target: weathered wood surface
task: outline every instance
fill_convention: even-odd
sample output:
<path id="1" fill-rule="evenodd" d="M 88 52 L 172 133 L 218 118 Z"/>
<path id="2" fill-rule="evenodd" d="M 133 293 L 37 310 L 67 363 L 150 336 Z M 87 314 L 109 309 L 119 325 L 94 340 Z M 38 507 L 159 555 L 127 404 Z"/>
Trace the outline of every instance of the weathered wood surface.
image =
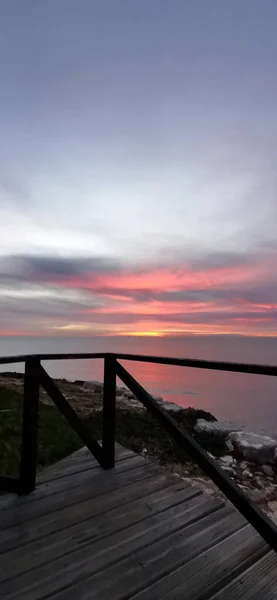
<path id="1" fill-rule="evenodd" d="M 277 557 L 255 531 L 233 507 L 221 498 L 215 499 L 203 494 L 174 475 L 117 445 L 115 469 L 105 472 L 87 450 L 83 449 L 40 474 L 37 489 L 27 497 L 19 497 L 10 494 L 0 497 L 0 596 L 8 600 L 35 600 L 47 598 L 58 600 L 111 600 L 159 600 L 204 600 L 277 599 Z"/>

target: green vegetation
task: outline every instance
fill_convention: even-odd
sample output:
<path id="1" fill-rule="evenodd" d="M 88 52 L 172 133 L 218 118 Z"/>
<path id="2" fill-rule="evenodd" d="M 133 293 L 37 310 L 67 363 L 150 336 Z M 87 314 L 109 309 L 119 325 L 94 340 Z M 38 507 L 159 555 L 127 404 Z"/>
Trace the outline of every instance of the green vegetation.
<path id="1" fill-rule="evenodd" d="M 38 469 L 56 462 L 81 447 L 82 443 L 63 417 L 58 411 L 54 405 L 49 405 L 41 404 L 40 407 L 38 433 Z M 2 387 L 0 389 L 0 474 L 17 477 L 19 469 L 21 438 L 22 414 L 22 397 L 21 393 Z"/>
<path id="2" fill-rule="evenodd" d="M 128 410 L 117 411 L 116 426 L 116 440 L 122 445 L 129 448 L 135 452 L 140 453 L 146 450 L 147 455 L 159 460 L 160 463 L 165 465 L 172 464 L 178 464 L 183 465 L 191 462 L 191 460 L 180 447 L 148 412 L 136 412 Z M 177 412 L 168 412 L 176 421 L 180 427 L 193 436 L 195 440 L 199 442 L 203 448 L 210 451 L 215 455 L 221 455 L 224 451 L 224 445 L 222 441 L 218 441 L 209 435 L 199 437 L 194 431 L 194 426 L 198 418 L 203 418 L 211 421 L 216 419 L 209 413 L 204 411 L 191 408 L 187 408 Z M 101 438 L 101 427 L 102 417 L 101 413 L 97 412 L 89 420 L 89 425 L 95 437 Z"/>
<path id="3" fill-rule="evenodd" d="M 171 464 L 176 463 L 182 465 L 190 463 L 190 459 L 171 438 L 150 414 L 145 411 L 118 410 L 116 422 L 116 438 L 119 443 L 139 453 L 145 452 L 159 461 L 163 464 Z M 38 434 L 38 469 L 54 463 L 80 448 L 83 444 L 54 405 L 40 403 L 40 408 Z M 22 392 L 12 390 L 7 387 L 0 387 L 0 473 L 4 475 L 17 476 L 19 467 L 21 436 L 22 410 Z M 171 414 L 178 424 L 194 437 L 204 448 L 219 456 L 223 452 L 222 442 L 217 442 L 209 436 L 198 438 L 194 431 L 194 426 L 198 418 L 204 418 L 208 420 L 215 420 L 212 415 L 204 411 L 189 408 Z M 102 411 L 94 411 L 86 421 L 89 428 L 96 439 L 102 439 Z"/>

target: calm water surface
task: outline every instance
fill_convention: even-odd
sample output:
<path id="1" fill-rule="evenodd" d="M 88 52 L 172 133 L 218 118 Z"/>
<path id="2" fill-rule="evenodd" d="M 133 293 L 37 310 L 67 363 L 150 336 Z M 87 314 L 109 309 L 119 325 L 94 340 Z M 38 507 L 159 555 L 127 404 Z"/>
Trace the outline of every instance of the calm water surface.
<path id="1" fill-rule="evenodd" d="M 133 376 L 150 392 L 163 397 L 185 407 L 189 406 L 202 408 L 212 412 L 217 418 L 231 420 L 245 424 L 253 428 L 277 435 L 277 378 L 261 376 L 219 372 L 159 365 L 128 362 L 125 365 Z M 89 338 L 50 338 L 4 337 L 0 338 L 0 356 L 29 353 L 88 352 L 106 351 L 135 353 L 218 360 L 267 364 L 277 364 L 277 338 L 251 338 L 230 336 L 198 337 L 175 338 L 105 338 L 101 337 Z M 52 376 L 86 380 L 103 379 L 103 362 L 99 360 L 95 361 L 75 361 L 48 362 L 44 365 Z M 1 371 L 11 370 L 23 371 L 22 364 L 6 366 L 0 366 Z"/>

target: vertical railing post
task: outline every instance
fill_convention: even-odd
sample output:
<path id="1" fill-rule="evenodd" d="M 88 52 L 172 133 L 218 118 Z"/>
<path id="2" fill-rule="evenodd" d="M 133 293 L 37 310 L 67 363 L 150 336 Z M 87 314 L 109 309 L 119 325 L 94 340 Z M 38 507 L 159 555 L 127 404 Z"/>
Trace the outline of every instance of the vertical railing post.
<path id="1" fill-rule="evenodd" d="M 103 463 L 104 468 L 109 469 L 114 467 L 115 455 L 115 421 L 116 399 L 116 363 L 114 355 L 106 355 L 104 361 L 104 379 L 103 402 L 103 417 L 102 438 L 102 442 L 104 465 Z"/>
<path id="2" fill-rule="evenodd" d="M 38 425 L 39 393 L 39 379 L 40 361 L 35 359 L 25 361 L 24 394 L 23 403 L 22 426 L 21 460 L 20 465 L 20 475 L 19 480 L 20 494 L 27 494 L 35 489 L 36 475 L 37 449 Z"/>

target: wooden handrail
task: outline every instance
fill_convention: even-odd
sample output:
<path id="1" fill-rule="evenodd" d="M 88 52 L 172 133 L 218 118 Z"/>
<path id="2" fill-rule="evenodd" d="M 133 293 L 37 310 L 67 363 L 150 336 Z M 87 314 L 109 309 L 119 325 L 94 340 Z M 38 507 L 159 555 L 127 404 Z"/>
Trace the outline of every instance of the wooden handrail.
<path id="1" fill-rule="evenodd" d="M 102 353 L 89 353 L 37 354 L 24 355 L 0 357 L 0 364 L 9 364 L 38 360 L 42 361 L 75 360 L 73 359 L 83 360 L 104 359 L 107 357 L 114 357 L 115 359 L 142 362 L 175 366 L 213 370 L 270 376 L 277 376 L 277 365 L 265 365 L 250 363 L 240 363 L 221 361 L 213 361 L 198 359 L 159 356 L 143 355 L 124 353 Z"/>
<path id="2" fill-rule="evenodd" d="M 0 357 L 0 364 L 9 364 L 20 363 L 28 361 L 41 360 L 39 361 L 58 360 L 91 359 L 103 359 L 108 353 L 66 353 L 52 354 L 28 354 L 24 355 L 8 356 Z"/>
<path id="3" fill-rule="evenodd" d="M 120 353 L 115 355 L 117 360 L 123 360 L 167 365 L 184 367 L 205 369 L 212 370 L 216 370 L 249 374 L 272 376 L 277 376 L 277 366 L 265 365 L 246 363 L 239 363 L 219 361 L 211 361 L 199 359 L 179 358 L 170 357 L 127 354 Z"/>

